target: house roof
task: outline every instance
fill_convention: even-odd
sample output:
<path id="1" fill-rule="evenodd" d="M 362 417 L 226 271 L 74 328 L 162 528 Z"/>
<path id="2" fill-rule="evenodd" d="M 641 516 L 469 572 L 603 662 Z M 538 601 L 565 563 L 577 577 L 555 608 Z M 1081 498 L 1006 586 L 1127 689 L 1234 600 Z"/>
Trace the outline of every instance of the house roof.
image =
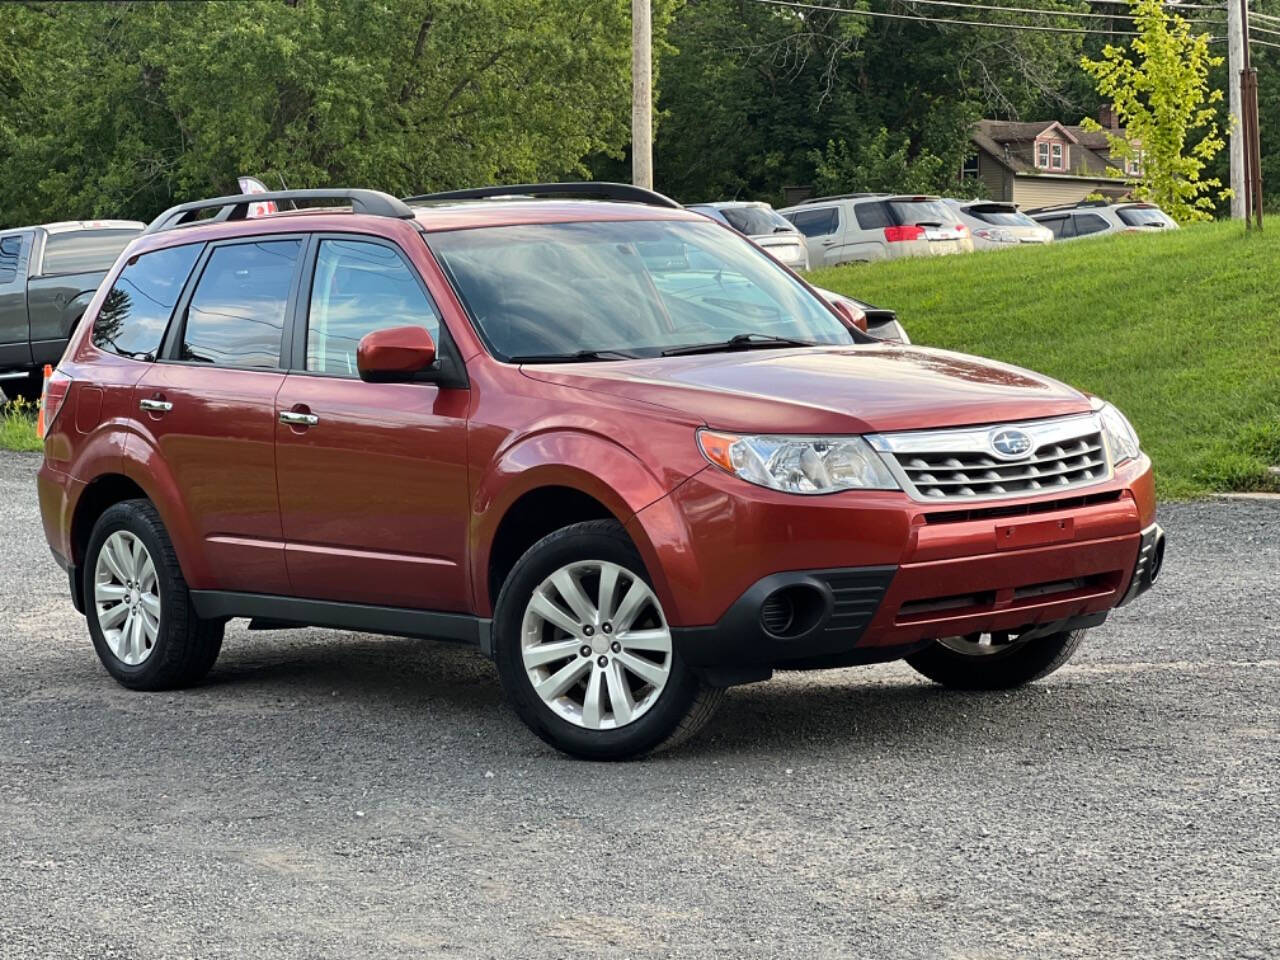
<path id="1" fill-rule="evenodd" d="M 1090 132 L 1077 125 L 1064 125 L 1057 121 L 1021 122 L 990 120 L 979 120 L 970 136 L 973 143 L 1015 174 L 1042 175 L 1044 171 L 1036 167 L 1034 159 L 1034 146 L 1036 139 L 1047 133 L 1056 133 L 1069 142 L 1068 167 L 1061 175 L 1101 179 L 1107 178 L 1109 169 L 1119 169 L 1109 158 L 1109 146 L 1105 132 Z"/>

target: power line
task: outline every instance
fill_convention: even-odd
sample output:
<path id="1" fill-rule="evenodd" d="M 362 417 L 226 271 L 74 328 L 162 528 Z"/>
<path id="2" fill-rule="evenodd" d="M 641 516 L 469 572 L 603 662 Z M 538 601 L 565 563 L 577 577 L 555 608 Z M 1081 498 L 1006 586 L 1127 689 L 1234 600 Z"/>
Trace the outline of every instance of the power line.
<path id="1" fill-rule="evenodd" d="M 1259 33 L 1269 34 L 1273 35 L 1280 36 L 1280 30 L 1272 29 L 1250 24 L 1249 29 L 1250 34 Z"/>
<path id="2" fill-rule="evenodd" d="M 1066 10 L 1059 10 L 973 3 L 962 0 L 901 0 L 908 5 L 923 4 L 934 6 L 942 6 L 965 9 L 1029 14 L 1054 17 L 1136 21 L 1137 17 L 1126 14 L 1113 14 Z M 1204 8 L 1211 10 L 1215 8 Z"/>
<path id="3" fill-rule="evenodd" d="M 830 12 L 848 15 L 936 24 L 947 24 L 1008 30 L 1016 30 L 1078 35 L 1091 34 L 1106 36 L 1136 36 L 1141 35 L 1136 31 L 1054 27 L 1040 25 L 1009 23 L 993 23 L 984 21 L 947 18 L 937 18 L 848 8 L 801 2 L 797 0 L 754 0 L 759 3 L 780 7 L 821 12 Z"/>
<path id="4" fill-rule="evenodd" d="M 1268 15 L 1253 11 L 1249 11 L 1248 14 L 1250 21 L 1257 19 L 1269 22 L 1280 24 L 1280 17 Z"/>

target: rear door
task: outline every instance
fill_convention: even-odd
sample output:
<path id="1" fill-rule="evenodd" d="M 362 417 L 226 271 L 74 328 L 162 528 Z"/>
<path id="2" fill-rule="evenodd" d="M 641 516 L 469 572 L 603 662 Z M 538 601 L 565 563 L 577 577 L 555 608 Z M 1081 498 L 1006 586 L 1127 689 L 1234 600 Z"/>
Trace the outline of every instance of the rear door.
<path id="1" fill-rule="evenodd" d="M 361 337 L 375 330 L 408 325 L 423 325 L 435 340 L 438 353 L 450 349 L 434 302 L 413 265 L 394 243 L 369 236 L 344 234 L 317 237 L 296 317 L 292 369 L 276 399 L 279 493 L 291 593 L 308 598 L 443 611 L 465 611 L 469 605 L 465 561 L 469 513 L 465 427 L 470 391 L 423 382 L 370 384 L 359 379 L 355 356 Z"/>
<path id="2" fill-rule="evenodd" d="M 0 237 L 0 374 L 9 370 L 25 370 L 32 365 L 26 295 L 28 270 L 34 231 L 6 233 Z"/>
<path id="3" fill-rule="evenodd" d="M 1112 229 L 1111 224 L 1103 217 L 1095 213 L 1077 213 L 1073 215 L 1075 235 L 1081 237 L 1106 232 Z"/>
<path id="4" fill-rule="evenodd" d="M 839 208 L 834 205 L 799 209 L 788 214 L 787 218 L 805 236 L 811 267 L 829 266 L 839 262 L 839 247 L 841 240 L 841 224 Z"/>
<path id="5" fill-rule="evenodd" d="M 275 437 L 275 398 L 284 382 L 285 322 L 297 293 L 305 237 L 277 235 L 209 244 L 195 270 L 195 280 L 179 305 L 159 359 L 134 388 L 136 419 L 170 476 L 195 534 L 200 538 L 213 581 L 206 588 L 276 594 L 288 593 L 276 476 Z"/>

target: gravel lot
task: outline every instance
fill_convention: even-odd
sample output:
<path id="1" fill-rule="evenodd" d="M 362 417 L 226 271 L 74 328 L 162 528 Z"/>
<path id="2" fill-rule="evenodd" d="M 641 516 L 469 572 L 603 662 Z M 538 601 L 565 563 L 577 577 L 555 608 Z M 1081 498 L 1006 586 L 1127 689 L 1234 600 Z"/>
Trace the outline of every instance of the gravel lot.
<path id="1" fill-rule="evenodd" d="M 1280 502 L 1242 501 L 1166 505 L 1160 516 L 1170 535 L 1169 564 L 1157 590 L 1095 632 L 1072 664 L 1038 686 L 1011 694 L 945 693 L 898 665 L 786 676 L 732 691 L 714 722 L 691 746 L 640 764 L 596 765 L 562 759 L 528 734 L 501 701 L 494 670 L 476 654 L 450 646 L 314 630 L 251 634 L 235 625 L 209 683 L 182 694 L 129 694 L 101 670 L 42 537 L 34 494 L 35 456 L 0 454 L 0 656 L 0 957 L 500 957 L 1280 957 Z"/>

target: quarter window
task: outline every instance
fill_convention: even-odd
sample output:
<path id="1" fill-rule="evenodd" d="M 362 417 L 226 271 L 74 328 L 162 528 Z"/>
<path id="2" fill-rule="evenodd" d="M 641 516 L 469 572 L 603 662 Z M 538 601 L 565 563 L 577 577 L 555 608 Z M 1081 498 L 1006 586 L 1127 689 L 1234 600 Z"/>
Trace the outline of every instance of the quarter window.
<path id="1" fill-rule="evenodd" d="M 166 248 L 134 257 L 129 261 L 106 296 L 95 320 L 91 336 L 94 345 L 103 350 L 134 359 L 154 360 L 177 301 L 200 251 L 200 244 Z"/>
<path id="2" fill-rule="evenodd" d="M 14 282 L 17 278 L 18 266 L 22 251 L 24 239 L 23 235 L 11 235 L 0 240 L 0 285 L 6 285 Z"/>
<path id="3" fill-rule="evenodd" d="M 1076 236 L 1083 236 L 1104 231 L 1109 227 L 1105 219 L 1095 214 L 1075 214 Z"/>
<path id="4" fill-rule="evenodd" d="M 179 356 L 180 360 L 224 366 L 273 369 L 279 367 L 283 327 L 290 289 L 302 244 L 297 238 L 230 245 L 214 249 L 202 273 L 188 307 Z"/>
<path id="5" fill-rule="evenodd" d="M 838 225 L 838 210 L 834 207 L 825 209 L 800 211 L 792 215 L 791 220 L 798 230 L 807 237 L 826 236 L 836 233 Z"/>
<path id="6" fill-rule="evenodd" d="M 879 229 L 893 225 L 888 210 L 887 205 L 881 202 L 857 204 L 854 209 L 859 228 L 866 230 L 871 229 Z"/>
<path id="7" fill-rule="evenodd" d="M 425 328 L 439 342 L 439 317 L 423 290 L 415 274 L 398 252 L 382 244 L 360 241 L 326 239 L 320 242 L 309 309 L 306 364 L 308 370 L 343 376 L 357 377 L 357 347 L 362 337 L 375 330 L 401 326 L 417 325 Z"/>

